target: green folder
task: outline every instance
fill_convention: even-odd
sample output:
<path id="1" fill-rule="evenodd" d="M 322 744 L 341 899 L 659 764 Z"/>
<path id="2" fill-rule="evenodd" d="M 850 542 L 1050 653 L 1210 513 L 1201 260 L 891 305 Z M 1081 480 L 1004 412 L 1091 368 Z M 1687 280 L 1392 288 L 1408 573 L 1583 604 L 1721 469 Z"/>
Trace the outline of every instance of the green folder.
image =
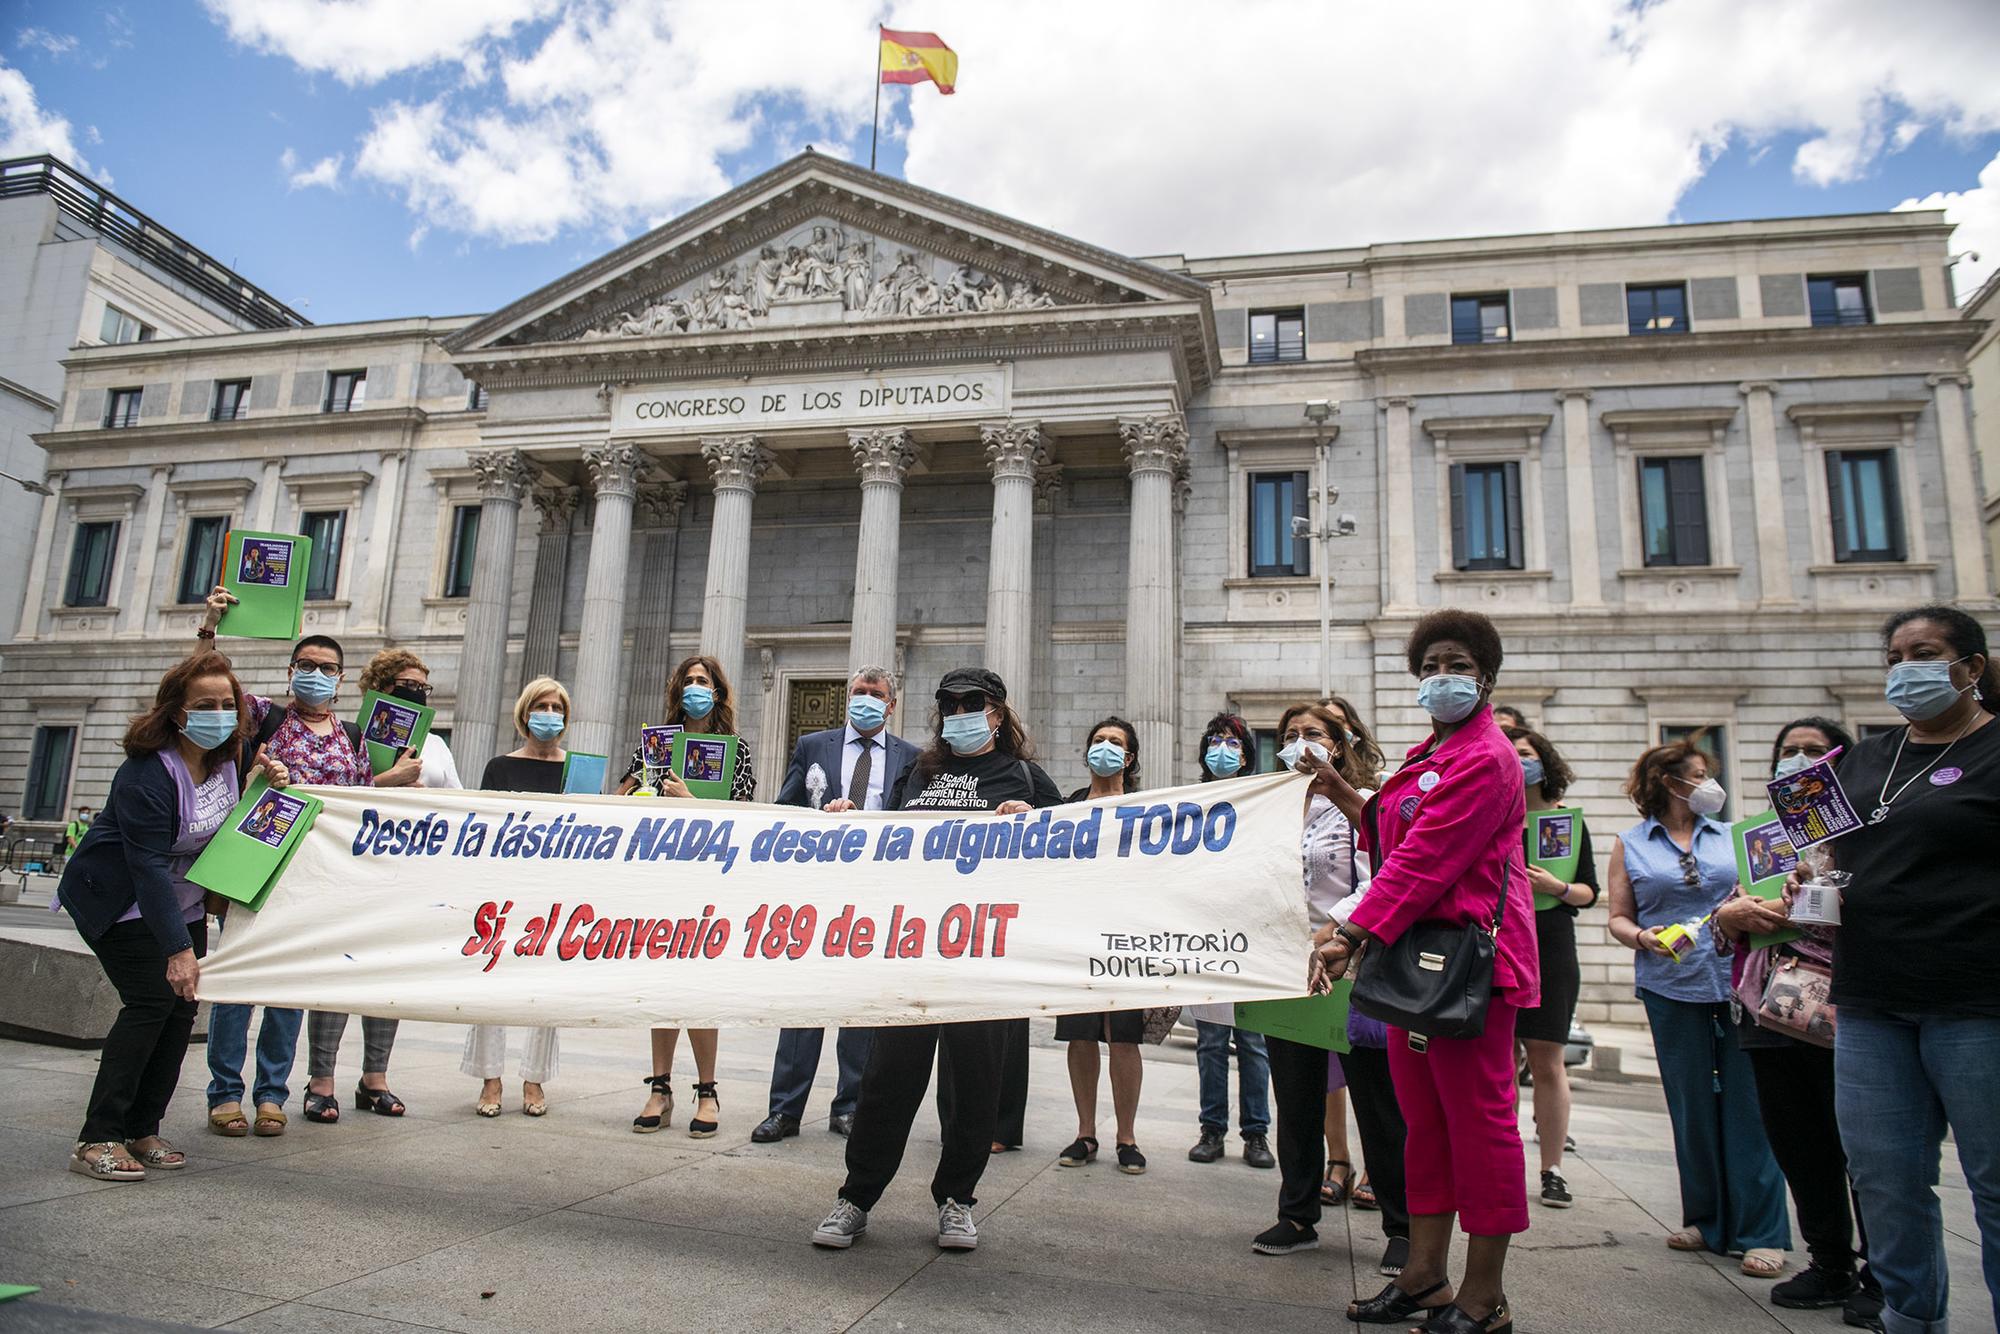
<path id="1" fill-rule="evenodd" d="M 28 1296 L 40 1291 L 39 1287 L 34 1285 L 0 1284 L 0 1303 Z"/>
<path id="2" fill-rule="evenodd" d="M 221 584 L 238 601 L 226 609 L 216 629 L 219 635 L 293 641 L 298 637 L 302 626 L 304 595 L 312 549 L 311 540 L 303 535 L 239 531 L 231 530 L 226 537 Z"/>
<path id="3" fill-rule="evenodd" d="M 363 695 L 357 721 L 372 770 L 377 776 L 392 766 L 404 749 L 420 749 L 428 735 L 434 716 L 433 708 L 370 690 Z"/>
<path id="4" fill-rule="evenodd" d="M 1731 833 L 1739 881 L 1747 893 L 1768 900 L 1781 899 L 1788 874 L 1799 864 L 1786 829 L 1774 810 L 1767 810 L 1733 824 Z M 1797 939 L 1803 932 L 1789 928 L 1780 932 L 1749 938 L 1752 947 L 1761 948 Z"/>
<path id="5" fill-rule="evenodd" d="M 1291 999 L 1237 1003 L 1235 1007 L 1235 1026 L 1241 1028 L 1336 1052 L 1347 1052 L 1350 1048 L 1347 1029 L 1351 980 L 1343 979 L 1333 984 L 1328 994 Z"/>
<path id="6" fill-rule="evenodd" d="M 722 800 L 730 798 L 738 761 L 738 737 L 683 732 L 674 737 L 671 760 L 673 769 L 694 797 Z"/>
<path id="7" fill-rule="evenodd" d="M 1528 865 L 1541 867 L 1566 884 L 1574 882 L 1580 860 L 1580 845 L 1583 814 L 1579 808 L 1560 807 L 1528 812 L 1526 827 L 1526 849 Z M 1555 906 L 1560 900 L 1537 891 L 1534 895 L 1534 907 L 1537 911 Z"/>
<path id="8" fill-rule="evenodd" d="M 597 795 L 603 793 L 604 783 L 608 768 L 608 756 L 575 751 L 567 751 L 561 781 L 561 792 L 566 795 L 575 794 Z"/>
<path id="9" fill-rule="evenodd" d="M 272 789 L 260 773 L 188 871 L 188 880 L 257 911 L 300 845 L 323 803 L 304 793 Z"/>

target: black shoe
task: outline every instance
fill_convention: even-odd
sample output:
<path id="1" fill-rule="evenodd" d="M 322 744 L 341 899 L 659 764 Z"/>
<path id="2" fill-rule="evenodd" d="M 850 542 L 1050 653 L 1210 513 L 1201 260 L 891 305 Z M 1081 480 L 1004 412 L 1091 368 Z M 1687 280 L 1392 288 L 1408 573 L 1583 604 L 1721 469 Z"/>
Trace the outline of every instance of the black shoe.
<path id="1" fill-rule="evenodd" d="M 1407 1237 L 1389 1237 L 1378 1268 L 1378 1272 L 1392 1278 L 1401 1274 L 1407 1265 L 1410 1252 L 1410 1243 Z"/>
<path id="2" fill-rule="evenodd" d="M 1118 1144 L 1116 1153 L 1119 1172 L 1132 1175 L 1144 1174 L 1147 1169 L 1147 1160 L 1135 1144 Z"/>
<path id="3" fill-rule="evenodd" d="M 1057 1162 L 1059 1166 L 1069 1168 L 1081 1167 L 1094 1160 L 1099 1151 L 1099 1142 L 1094 1138 L 1080 1136 L 1059 1154 Z"/>
<path id="4" fill-rule="evenodd" d="M 1273 1226 L 1253 1239 L 1252 1250 L 1260 1254 L 1277 1256 L 1318 1247 L 1318 1239 L 1316 1230 L 1282 1218 Z"/>
<path id="5" fill-rule="evenodd" d="M 1852 1271 L 1831 1270 L 1814 1263 L 1788 1279 L 1773 1286 L 1770 1292 L 1770 1299 L 1773 1305 L 1788 1309 L 1813 1310 L 1842 1305 L 1859 1291 L 1858 1279 Z"/>
<path id="6" fill-rule="evenodd" d="M 1203 1125 L 1198 1143 L 1188 1151 L 1188 1160 L 1198 1163 L 1214 1163 L 1220 1159 L 1224 1151 L 1224 1131 Z"/>
<path id="7" fill-rule="evenodd" d="M 797 1136 L 800 1132 L 800 1122 L 796 1118 L 780 1114 L 772 1114 L 752 1130 L 750 1138 L 753 1143 L 770 1143 L 777 1142 L 784 1138 Z"/>
<path id="8" fill-rule="evenodd" d="M 1346 1315 L 1351 1322 L 1374 1324 L 1400 1324 L 1427 1311 L 1434 1313 L 1442 1311 L 1447 1303 L 1428 1306 L 1422 1304 L 1424 1298 L 1432 1296 L 1445 1288 L 1448 1282 L 1441 1280 L 1419 1292 L 1410 1294 L 1393 1282 L 1387 1285 L 1373 1298 L 1355 1300 L 1347 1306 Z"/>
<path id="9" fill-rule="evenodd" d="M 719 1122 L 701 1119 L 697 1117 L 688 1121 L 688 1133 L 691 1138 L 703 1139 L 714 1137 L 719 1128 Z M 719 1108 L 719 1097 L 716 1084 L 712 1082 L 697 1083 L 693 1086 L 698 1105 L 700 1099 L 710 1099 L 715 1101 Z"/>
<path id="10" fill-rule="evenodd" d="M 1276 1166 L 1276 1161 L 1269 1147 L 1266 1136 L 1262 1133 L 1244 1134 L 1242 1156 L 1244 1161 L 1253 1168 L 1262 1169 L 1269 1169 Z"/>
<path id="11" fill-rule="evenodd" d="M 1546 1207 L 1565 1209 L 1573 1207 L 1573 1198 L 1569 1192 L 1565 1178 L 1559 1170 L 1552 1169 L 1541 1172 L 1540 1203 Z"/>
<path id="12" fill-rule="evenodd" d="M 1843 1321 L 1846 1325 L 1875 1331 L 1880 1334 L 1884 1327 L 1881 1316 L 1884 1301 L 1879 1285 L 1864 1273 L 1854 1292 L 1843 1304 Z"/>
<path id="13" fill-rule="evenodd" d="M 851 1134 L 854 1118 L 852 1114 L 836 1115 L 830 1117 L 828 1124 L 829 1132 L 839 1136 L 846 1137 Z"/>

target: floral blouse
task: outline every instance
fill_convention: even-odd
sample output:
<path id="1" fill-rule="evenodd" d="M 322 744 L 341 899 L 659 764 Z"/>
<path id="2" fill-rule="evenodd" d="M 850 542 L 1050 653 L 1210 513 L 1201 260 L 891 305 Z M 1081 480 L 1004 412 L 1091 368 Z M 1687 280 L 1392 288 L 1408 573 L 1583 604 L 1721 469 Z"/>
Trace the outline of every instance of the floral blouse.
<path id="1" fill-rule="evenodd" d="M 732 780 L 730 800 L 742 802 L 754 801 L 755 779 L 751 751 L 746 739 L 739 735 L 735 738 L 738 742 L 736 769 Z M 643 775 L 643 757 L 640 747 L 632 751 L 628 768 L 623 777 L 628 779 Z"/>
<path id="2" fill-rule="evenodd" d="M 287 716 L 267 742 L 268 755 L 286 766 L 293 784 L 340 786 L 372 786 L 373 770 L 364 751 L 354 745 L 336 715 L 335 725 L 327 736 L 316 735 L 296 713 L 287 708 Z M 250 695 L 254 728 L 260 729 L 275 703 L 268 698 Z"/>

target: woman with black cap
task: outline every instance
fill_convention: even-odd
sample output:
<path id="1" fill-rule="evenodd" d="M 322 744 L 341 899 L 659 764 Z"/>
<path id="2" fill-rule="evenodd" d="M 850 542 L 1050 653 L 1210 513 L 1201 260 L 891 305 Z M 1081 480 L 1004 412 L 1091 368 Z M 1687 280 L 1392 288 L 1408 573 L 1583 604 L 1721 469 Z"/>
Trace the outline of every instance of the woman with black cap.
<path id="1" fill-rule="evenodd" d="M 937 1056 L 941 1082 L 950 1085 L 942 1130 L 944 1145 L 931 1187 L 939 1212 L 937 1243 L 941 1249 L 972 1250 L 979 1239 L 971 1215 L 976 1188 L 995 1142 L 1010 1020 L 884 1027 L 877 1030 L 846 1150 L 847 1174 L 836 1205 L 812 1236 L 816 1246 L 847 1249 L 866 1229 L 869 1212 L 897 1172 Z M 1004 816 L 1061 803 L 1061 794 L 1051 778 L 1031 760 L 1026 730 L 1006 702 L 1006 687 L 998 675 L 976 667 L 947 672 L 936 691 L 937 717 L 933 739 L 888 795 L 888 810 L 988 812 Z"/>

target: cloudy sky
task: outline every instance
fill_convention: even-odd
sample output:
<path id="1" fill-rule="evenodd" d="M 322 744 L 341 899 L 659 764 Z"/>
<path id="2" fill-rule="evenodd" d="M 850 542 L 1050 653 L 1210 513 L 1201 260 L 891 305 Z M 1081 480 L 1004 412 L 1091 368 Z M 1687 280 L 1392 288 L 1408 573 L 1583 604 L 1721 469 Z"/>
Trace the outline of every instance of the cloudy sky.
<path id="1" fill-rule="evenodd" d="M 1281 4 L 1263 0 L 762 0 L 0 0 L 0 156 L 54 151 L 319 322 L 490 310 L 802 149 L 868 158 L 875 25 L 935 30 L 961 55 L 959 92 L 944 98 L 927 86 L 883 90 L 882 170 L 1128 254 L 1212 254 L 1524 231 L 1943 205 L 1957 224 L 1962 293 L 2000 265 L 2000 3 L 1995 0 L 1347 0 Z"/>

